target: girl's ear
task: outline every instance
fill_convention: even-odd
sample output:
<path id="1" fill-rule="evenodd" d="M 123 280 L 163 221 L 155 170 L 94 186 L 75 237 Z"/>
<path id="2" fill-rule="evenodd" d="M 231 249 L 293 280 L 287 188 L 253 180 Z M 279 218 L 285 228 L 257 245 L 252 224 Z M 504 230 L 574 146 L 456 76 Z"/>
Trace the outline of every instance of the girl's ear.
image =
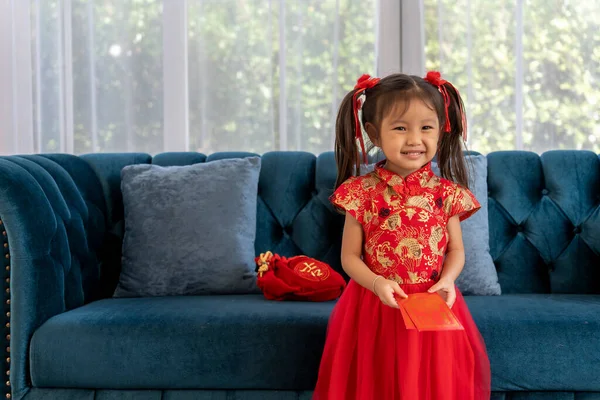
<path id="1" fill-rule="evenodd" d="M 367 134 L 370 140 L 375 146 L 380 147 L 380 145 L 379 136 L 376 128 L 372 123 L 368 122 L 365 124 L 365 128 L 367 132 Z"/>

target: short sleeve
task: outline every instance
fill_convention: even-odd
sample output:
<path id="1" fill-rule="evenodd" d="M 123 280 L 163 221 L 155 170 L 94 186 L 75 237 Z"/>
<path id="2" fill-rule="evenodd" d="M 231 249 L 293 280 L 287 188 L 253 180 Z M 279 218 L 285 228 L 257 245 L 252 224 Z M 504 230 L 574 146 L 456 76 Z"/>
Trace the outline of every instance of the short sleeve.
<path id="1" fill-rule="evenodd" d="M 367 200 L 367 194 L 362 186 L 360 177 L 351 177 L 339 186 L 330 197 L 329 199 L 333 205 L 349 213 L 360 223 L 363 225 L 364 221 L 365 205 Z"/>
<path id="2" fill-rule="evenodd" d="M 452 200 L 452 206 L 450 212 L 450 217 L 458 215 L 461 222 L 471 216 L 481 208 L 481 206 L 471 191 L 462 187 L 457 186 Z"/>

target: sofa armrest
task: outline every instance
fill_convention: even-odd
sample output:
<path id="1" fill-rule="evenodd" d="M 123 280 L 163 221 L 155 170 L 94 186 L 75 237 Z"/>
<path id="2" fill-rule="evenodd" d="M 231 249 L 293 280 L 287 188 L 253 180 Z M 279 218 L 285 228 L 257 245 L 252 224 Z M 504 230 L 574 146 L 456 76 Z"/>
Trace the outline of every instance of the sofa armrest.
<path id="1" fill-rule="evenodd" d="M 14 399 L 21 399 L 29 389 L 29 378 L 28 357 L 30 340 L 35 330 L 51 317 L 65 311 L 65 275 L 71 265 L 71 253 L 64 221 L 70 220 L 70 211 L 56 181 L 48 171 L 28 157 L 0 157 L 0 199 L 1 239 L 4 252 L 5 275 L 3 292 L 3 302 L 5 309 L 10 305 L 10 311 L 5 310 L 4 335 L 7 342 L 6 351 L 11 353 L 2 361 L 10 365 L 10 388 Z"/>

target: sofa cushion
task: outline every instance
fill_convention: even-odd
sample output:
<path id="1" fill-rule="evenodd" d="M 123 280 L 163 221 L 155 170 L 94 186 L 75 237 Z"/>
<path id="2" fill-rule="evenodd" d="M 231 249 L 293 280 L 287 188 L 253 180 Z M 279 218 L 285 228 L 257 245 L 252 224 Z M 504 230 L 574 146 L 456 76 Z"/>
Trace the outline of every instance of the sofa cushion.
<path id="1" fill-rule="evenodd" d="M 315 383 L 329 315 L 335 303 L 270 302 L 259 295 L 225 295 L 217 296 L 112 299 L 102 300 L 51 318 L 34 335 L 31 344 L 31 376 L 34 387 L 52 387 L 136 389 L 256 389 L 311 390 Z M 584 295 L 528 295 L 468 296 L 466 300 L 487 345 L 491 363 L 493 390 L 557 390 L 600 391 L 600 345 L 597 340 L 600 329 L 600 296 Z"/>
<path id="2" fill-rule="evenodd" d="M 466 157 L 469 170 L 469 188 L 481 205 L 481 209 L 469 218 L 461 222 L 465 254 L 465 266 L 456 281 L 457 286 L 464 295 L 501 295 L 501 288 L 498 282 L 498 275 L 490 253 L 489 240 L 488 209 L 487 158 L 482 155 L 470 155 Z M 432 169 L 436 174 L 440 175 L 437 162 L 432 162 Z"/>
<path id="3" fill-rule="evenodd" d="M 486 343 L 491 365 L 493 390 L 517 391 L 526 390 L 573 391 L 600 391 L 600 295 L 515 294 L 489 297 L 471 296 L 465 299 Z"/>
<path id="4" fill-rule="evenodd" d="M 250 293 L 257 293 L 254 259 L 258 183 L 261 163 L 259 156 L 240 159 L 219 160 L 185 166 L 131 165 L 122 169 L 122 186 L 125 215 L 125 230 L 121 276 L 114 297 Z"/>
<path id="5" fill-rule="evenodd" d="M 51 318 L 35 332 L 31 342 L 30 355 L 32 384 L 37 387 L 58 387 L 116 389 L 312 389 L 316 381 L 318 364 L 323 347 L 327 322 L 334 303 L 284 302 L 266 301 L 262 295 L 221 295 L 217 296 L 184 296 L 141 298 L 116 298 L 101 300 Z"/>

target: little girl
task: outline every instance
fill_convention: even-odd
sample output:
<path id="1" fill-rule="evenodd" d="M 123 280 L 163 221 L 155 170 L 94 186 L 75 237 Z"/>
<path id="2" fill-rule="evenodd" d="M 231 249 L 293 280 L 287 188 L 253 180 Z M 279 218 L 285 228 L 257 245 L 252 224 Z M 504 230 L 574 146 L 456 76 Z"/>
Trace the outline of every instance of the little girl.
<path id="1" fill-rule="evenodd" d="M 467 187 L 467 172 L 463 151 L 466 129 L 463 103 L 457 90 L 436 72 L 429 72 L 425 79 L 398 73 L 379 80 L 363 74 L 353 91 L 344 96 L 337 119 L 335 152 L 338 174 L 335 191 L 331 198 L 333 204 L 345 211 L 341 259 L 343 268 L 352 279 L 331 315 L 325 347 L 313 400 L 477 400 L 490 398 L 490 368 L 485 345 L 462 296 L 454 283 L 463 268 L 465 259 L 460 222 L 478 210 L 480 205 Z M 422 332 L 406 329 L 397 301 L 417 292 L 438 293 L 451 308 L 465 330 Z M 354 176 L 366 159 L 364 136 L 384 153 L 386 159 L 376 164 L 374 171 L 362 176 Z M 436 154 L 442 178 L 432 173 L 431 162 Z"/>

